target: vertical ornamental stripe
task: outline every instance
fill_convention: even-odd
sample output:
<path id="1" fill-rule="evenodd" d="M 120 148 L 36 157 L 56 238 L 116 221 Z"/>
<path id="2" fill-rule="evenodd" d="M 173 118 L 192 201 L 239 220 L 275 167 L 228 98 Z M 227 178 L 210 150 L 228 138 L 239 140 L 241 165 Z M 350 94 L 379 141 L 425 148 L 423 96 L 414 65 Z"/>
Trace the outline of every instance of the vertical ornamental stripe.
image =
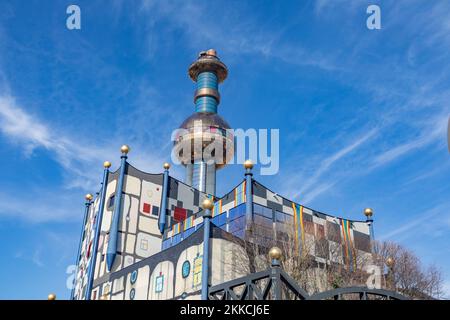
<path id="1" fill-rule="evenodd" d="M 237 187 L 235 188 L 234 192 L 235 198 L 234 205 L 235 207 L 245 202 L 246 200 L 246 181 L 245 181 Z"/>
<path id="2" fill-rule="evenodd" d="M 222 199 L 221 199 L 215 203 L 213 209 L 212 216 L 214 217 L 221 214 L 222 210 Z"/>
<path id="3" fill-rule="evenodd" d="M 304 255 L 305 253 L 305 236 L 304 225 L 303 210 L 303 206 L 296 204 L 292 201 L 292 205 L 294 213 L 295 238 L 297 253 L 299 250 L 299 234 L 300 234 L 302 246 L 302 251 Z"/>
<path id="4" fill-rule="evenodd" d="M 292 202 L 292 206 L 294 213 L 294 221 L 295 241 L 296 250 L 298 253 L 299 249 L 298 241 L 299 229 L 298 231 L 299 225 L 299 218 L 297 214 L 297 211 L 296 206 L 294 202 Z"/>
<path id="5" fill-rule="evenodd" d="M 342 234 L 343 236 L 346 261 L 344 262 L 346 263 L 348 268 L 350 268 L 350 261 L 354 262 L 353 263 L 353 268 L 356 269 L 356 260 L 355 249 L 353 245 L 353 242 L 351 238 L 351 223 L 349 220 L 341 219 Z"/>

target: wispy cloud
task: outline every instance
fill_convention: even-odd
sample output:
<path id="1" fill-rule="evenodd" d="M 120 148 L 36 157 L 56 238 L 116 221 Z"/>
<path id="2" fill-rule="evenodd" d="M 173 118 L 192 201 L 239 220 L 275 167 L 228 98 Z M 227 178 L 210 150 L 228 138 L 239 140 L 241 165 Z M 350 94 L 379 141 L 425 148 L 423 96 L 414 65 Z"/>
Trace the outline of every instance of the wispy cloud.
<path id="1" fill-rule="evenodd" d="M 42 257 L 42 252 L 41 248 L 35 248 L 30 254 L 19 251 L 15 253 L 14 258 L 23 260 L 28 261 L 41 268 L 44 267 L 44 263 Z"/>
<path id="2" fill-rule="evenodd" d="M 366 142 L 370 139 L 377 135 L 378 129 L 373 129 L 371 130 L 344 147 L 339 150 L 321 162 L 319 167 L 311 178 L 307 179 L 298 192 L 298 193 L 293 196 L 296 197 L 300 194 L 304 194 L 304 201 L 309 201 L 321 193 L 327 190 L 335 184 L 335 182 L 329 182 L 325 184 L 319 184 L 319 188 L 315 187 L 322 176 L 325 173 L 338 161 L 347 156 L 352 152 L 356 150 L 360 147 Z"/>
<path id="3" fill-rule="evenodd" d="M 306 203 L 313 200 L 317 196 L 333 187 L 338 182 L 335 180 L 331 181 L 327 178 L 323 180 L 323 176 L 336 164 L 341 160 L 348 156 L 353 152 L 355 152 L 371 139 L 376 137 L 379 131 L 378 127 L 373 129 L 355 139 L 331 155 L 322 160 L 312 176 L 302 181 L 301 186 L 297 191 L 293 193 L 293 197 L 296 198 L 301 194 L 302 201 Z M 290 181 L 298 181 L 303 173 L 297 175 L 291 176 Z"/>
<path id="4" fill-rule="evenodd" d="M 120 143 L 116 145 L 100 146 L 83 137 L 71 138 L 70 134 L 50 128 L 50 125 L 40 120 L 38 116 L 27 113 L 23 107 L 19 106 L 14 98 L 10 96 L 0 96 L 0 131 L 11 143 L 15 143 L 24 150 L 26 157 L 32 157 L 36 149 L 41 148 L 47 150 L 64 170 L 65 182 L 61 187 L 56 186 L 50 187 L 41 187 L 36 190 L 29 192 L 30 196 L 22 195 L 20 199 L 12 194 L 0 193 L 0 214 L 4 216 L 15 216 L 31 222 L 60 221 L 73 217 L 77 217 L 81 207 L 76 206 L 82 201 L 77 201 L 76 196 L 81 190 L 92 193 L 98 190 L 100 181 L 103 161 L 119 158 L 118 150 Z M 156 153 L 150 156 L 145 153 L 146 148 L 141 149 L 137 146 L 130 161 L 139 168 L 156 172 L 160 171 L 162 159 L 157 158 Z"/>
<path id="5" fill-rule="evenodd" d="M 84 181 L 79 184 L 74 180 L 69 184 L 69 187 L 79 187 L 83 186 L 93 188 L 93 183 L 92 170 L 85 169 L 94 162 L 100 164 L 102 160 L 113 154 L 111 148 L 105 148 L 93 145 L 87 142 L 83 143 L 83 138 L 81 137 L 77 140 L 70 138 L 64 134 L 51 129 L 48 125 L 41 121 L 37 115 L 32 115 L 26 112 L 25 109 L 17 105 L 15 98 L 8 96 L 0 96 L 0 118 L 1 132 L 12 142 L 18 143 L 22 147 L 25 152 L 26 156 L 31 156 L 36 148 L 43 148 L 51 152 L 58 163 L 67 171 L 73 174 L 77 179 L 82 178 Z"/>
<path id="6" fill-rule="evenodd" d="M 450 219 L 450 208 L 447 202 L 431 208 L 420 210 L 420 212 L 414 213 L 409 213 L 407 219 L 408 222 L 402 221 L 401 225 L 396 225 L 392 231 L 382 234 L 377 238 L 380 240 L 388 240 L 386 239 L 394 240 L 398 242 L 415 237 L 421 237 L 425 234 L 429 237 L 440 236 L 446 234 L 450 234 L 450 226 L 441 222 Z"/>
<path id="7" fill-rule="evenodd" d="M 446 127 L 447 123 L 446 119 L 443 115 L 439 114 L 438 116 L 433 118 L 431 123 L 428 124 L 422 128 L 419 137 L 413 137 L 409 140 L 399 145 L 393 147 L 380 154 L 374 158 L 373 164 L 373 168 L 380 166 L 385 165 L 412 152 L 424 147 L 432 143 L 440 140 L 444 141 L 445 139 Z"/>

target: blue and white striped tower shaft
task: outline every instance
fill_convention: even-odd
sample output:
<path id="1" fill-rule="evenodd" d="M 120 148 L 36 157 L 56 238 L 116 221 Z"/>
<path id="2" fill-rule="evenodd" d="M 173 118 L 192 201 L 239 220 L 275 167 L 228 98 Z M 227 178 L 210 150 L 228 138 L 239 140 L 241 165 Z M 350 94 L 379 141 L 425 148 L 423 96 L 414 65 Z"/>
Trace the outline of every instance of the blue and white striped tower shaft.
<path id="1" fill-rule="evenodd" d="M 210 253 L 210 247 L 209 247 L 211 228 L 211 224 L 210 219 L 212 215 L 211 211 L 214 205 L 211 199 L 206 198 L 202 204 L 204 210 L 203 219 L 204 236 L 203 237 L 203 247 L 202 270 L 202 275 L 201 300 L 208 300 L 209 280 Z"/>
<path id="2" fill-rule="evenodd" d="M 78 249 L 78 253 L 76 261 L 75 277 L 74 278 L 76 281 L 77 277 L 79 268 L 78 268 L 80 260 L 81 252 L 82 245 L 84 236 L 87 219 L 89 214 L 89 210 L 93 197 L 90 193 L 85 196 L 86 203 L 85 204 L 84 216 L 81 231 L 80 240 Z M 69 299 L 73 300 L 74 296 L 75 288 L 75 283 L 74 281 L 73 286 L 71 292 L 71 298 Z"/>
<path id="3" fill-rule="evenodd" d="M 178 155 L 181 161 L 186 167 L 186 183 L 201 191 L 214 195 L 216 190 L 216 170 L 222 168 L 229 160 L 225 151 L 224 158 L 217 161 L 219 157 L 208 155 L 204 152 L 206 146 L 203 140 L 206 136 L 215 140 L 221 148 L 225 149 L 227 137 L 225 133 L 229 126 L 217 113 L 218 105 L 220 102 L 220 96 L 218 88 L 219 84 L 226 79 L 228 72 L 227 68 L 218 58 L 215 50 L 211 49 L 207 51 L 201 52 L 197 60 L 189 68 L 189 74 L 192 80 L 196 82 L 196 89 L 194 97 L 195 109 L 195 113 L 185 120 L 181 127 L 187 132 L 180 141 L 175 143 L 183 144 L 185 148 L 187 142 L 190 146 L 188 151 L 182 155 Z"/>
<path id="4" fill-rule="evenodd" d="M 129 148 L 126 144 L 121 147 L 122 156 L 121 157 L 121 163 L 117 186 L 116 189 L 114 203 L 114 210 L 110 229 L 109 234 L 109 240 L 107 248 L 106 256 L 106 260 L 108 271 L 111 271 L 114 263 L 117 251 L 118 236 L 119 236 L 118 232 L 121 215 L 122 203 L 123 189 L 124 179 L 127 163 L 127 155 L 129 151 Z"/>
<path id="5" fill-rule="evenodd" d="M 169 170 L 170 166 L 169 162 L 164 164 L 163 183 L 162 194 L 159 219 L 158 223 L 161 234 L 164 234 L 164 232 L 166 225 L 166 216 L 168 196 L 169 180 Z"/>
<path id="6" fill-rule="evenodd" d="M 93 285 L 96 262 L 98 251 L 98 245 L 101 228 L 103 215 L 105 204 L 106 193 L 108 180 L 109 176 L 109 168 L 111 167 L 111 163 L 108 161 L 104 161 L 104 168 L 100 198 L 97 214 L 95 221 L 94 238 L 92 249 L 92 256 L 91 261 L 88 268 L 87 283 L 85 298 L 86 300 L 90 300 Z"/>

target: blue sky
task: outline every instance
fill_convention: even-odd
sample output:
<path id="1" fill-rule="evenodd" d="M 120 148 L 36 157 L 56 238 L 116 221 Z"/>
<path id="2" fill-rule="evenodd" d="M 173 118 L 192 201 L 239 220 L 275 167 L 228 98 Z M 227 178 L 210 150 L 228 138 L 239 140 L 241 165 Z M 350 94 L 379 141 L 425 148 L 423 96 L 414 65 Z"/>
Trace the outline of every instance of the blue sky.
<path id="1" fill-rule="evenodd" d="M 103 160 L 110 160 L 117 169 L 120 144 L 127 143 L 132 147 L 128 160 L 137 167 L 150 172 L 160 172 L 162 163 L 170 159 L 170 134 L 194 109 L 192 101 L 194 85 L 187 76 L 187 68 L 201 50 L 215 48 L 230 70 L 229 77 L 220 88 L 222 97 L 218 112 L 235 128 L 280 128 L 280 172 L 274 176 L 255 176 L 259 181 L 281 194 L 321 211 L 361 220 L 363 207 L 374 207 L 375 238 L 394 240 L 412 249 L 428 264 L 434 263 L 445 272 L 447 290 L 450 294 L 450 167 L 446 128 L 450 110 L 450 3 L 445 0 L 364 1 L 324 0 L 275 3 L 270 1 L 11 1 L 0 3 L 0 237 L 2 252 L 0 259 L 0 298 L 45 298 L 50 291 L 62 298 L 68 298 L 66 267 L 74 263 L 82 219 L 84 194 L 99 190 Z M 224 193 L 243 177 L 242 166 L 235 165 L 218 172 L 219 194 Z M 82 30 L 67 30 L 65 9 L 72 3 L 81 6 Z M 366 9 L 369 4 L 381 5 L 382 30 L 368 30 Z M 175 166 L 170 170 L 177 178 L 183 179 L 183 169 Z"/>

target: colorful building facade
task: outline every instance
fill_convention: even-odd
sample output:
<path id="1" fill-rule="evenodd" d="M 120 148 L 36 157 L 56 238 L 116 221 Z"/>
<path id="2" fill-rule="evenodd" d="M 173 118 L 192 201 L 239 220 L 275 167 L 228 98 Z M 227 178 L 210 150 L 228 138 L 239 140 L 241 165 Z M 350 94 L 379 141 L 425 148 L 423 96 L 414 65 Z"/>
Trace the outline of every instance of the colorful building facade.
<path id="1" fill-rule="evenodd" d="M 110 163 L 105 161 L 102 188 L 95 199 L 87 199 L 86 210 L 77 262 L 77 268 L 72 299 L 116 299 L 120 300 L 187 299 L 199 299 L 202 287 L 202 274 L 205 260 L 209 286 L 214 285 L 246 275 L 252 270 L 241 266 L 252 264 L 252 257 L 245 244 L 249 242 L 265 247 L 278 243 L 291 245 L 295 250 L 312 256 L 317 264 L 337 263 L 351 269 L 356 267 L 356 257 L 371 257 L 372 221 L 368 212 L 366 221 L 356 221 L 321 213 L 273 192 L 253 178 L 252 165 L 246 162 L 244 179 L 236 182 L 236 187 L 222 197 L 215 196 L 216 170 L 223 168 L 234 154 L 233 137 L 226 132 L 229 126 L 217 113 L 217 107 L 220 100 L 217 84 L 225 80 L 228 72 L 226 67 L 218 58 L 214 49 L 201 53 L 197 61 L 192 64 L 189 70 L 190 77 L 198 83 L 194 98 L 196 112 L 180 125 L 182 132 L 175 141 L 175 148 L 183 149 L 186 144 L 191 144 L 197 133 L 196 122 L 201 120 L 200 131 L 203 135 L 219 141 L 224 153 L 222 161 L 212 162 L 197 153 L 194 147 L 190 154 L 179 153 L 178 157 L 186 169 L 186 183 L 169 175 L 169 164 L 164 164 L 164 173 L 154 174 L 142 172 L 128 162 L 129 147 L 122 146 L 121 166 L 115 171 L 110 173 Z M 208 252 L 204 254 L 204 222 L 202 202 L 208 198 L 215 204 L 211 211 L 211 227 Z"/>

